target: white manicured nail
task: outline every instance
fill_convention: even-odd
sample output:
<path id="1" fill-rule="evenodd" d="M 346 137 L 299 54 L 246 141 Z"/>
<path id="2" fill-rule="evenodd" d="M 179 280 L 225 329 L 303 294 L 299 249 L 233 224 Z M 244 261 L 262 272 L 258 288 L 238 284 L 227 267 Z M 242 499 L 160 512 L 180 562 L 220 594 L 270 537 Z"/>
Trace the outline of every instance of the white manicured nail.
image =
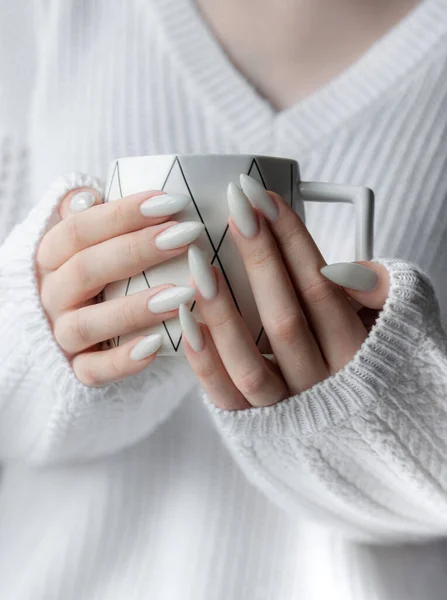
<path id="1" fill-rule="evenodd" d="M 200 250 L 196 245 L 192 244 L 188 250 L 188 260 L 189 268 L 195 283 L 202 296 L 206 299 L 211 299 L 217 294 L 217 284 L 214 272 L 205 253 Z"/>
<path id="2" fill-rule="evenodd" d="M 227 191 L 227 197 L 230 214 L 238 229 L 243 236 L 247 238 L 251 238 L 257 234 L 259 226 L 257 217 L 248 199 L 242 190 L 235 183 L 229 183 Z"/>
<path id="3" fill-rule="evenodd" d="M 179 319 L 183 335 L 188 343 L 196 353 L 202 350 L 204 345 L 204 339 L 199 325 L 190 310 L 182 303 L 179 308 Z"/>
<path id="4" fill-rule="evenodd" d="M 165 194 L 161 195 L 158 195 L 144 201 L 140 206 L 140 211 L 143 216 L 157 217 L 162 216 L 170 215 L 181 211 L 191 202 L 191 198 L 189 196 L 181 194 Z"/>
<path id="5" fill-rule="evenodd" d="M 361 291 L 372 291 L 376 286 L 378 279 L 377 273 L 371 269 L 357 263 L 342 262 L 330 264 L 320 269 L 320 271 L 326 278 L 341 286 Z"/>
<path id="6" fill-rule="evenodd" d="M 160 348 L 163 339 L 161 334 L 152 334 L 147 336 L 138 342 L 132 349 L 130 353 L 130 359 L 134 361 L 138 361 L 146 358 L 155 352 Z"/>
<path id="7" fill-rule="evenodd" d="M 148 302 L 148 308 L 151 312 L 156 314 L 172 310 L 177 309 L 181 303 L 187 303 L 194 297 L 196 290 L 193 286 L 176 286 L 164 290 L 151 297 Z"/>
<path id="8" fill-rule="evenodd" d="M 89 208 L 95 204 L 96 198 L 94 194 L 90 192 L 86 191 L 81 191 L 72 196 L 70 203 L 70 208 L 71 212 L 80 212 L 85 210 Z"/>
<path id="9" fill-rule="evenodd" d="M 165 250 L 174 249 L 190 243 L 196 240 L 204 229 L 204 224 L 197 221 L 187 221 L 176 224 L 165 230 L 156 236 L 154 241 L 158 249 Z"/>
<path id="10" fill-rule="evenodd" d="M 248 175 L 240 174 L 240 180 L 241 186 L 243 191 L 253 206 L 261 210 L 269 220 L 274 221 L 279 217 L 279 210 L 276 204 L 263 186 L 256 180 Z"/>

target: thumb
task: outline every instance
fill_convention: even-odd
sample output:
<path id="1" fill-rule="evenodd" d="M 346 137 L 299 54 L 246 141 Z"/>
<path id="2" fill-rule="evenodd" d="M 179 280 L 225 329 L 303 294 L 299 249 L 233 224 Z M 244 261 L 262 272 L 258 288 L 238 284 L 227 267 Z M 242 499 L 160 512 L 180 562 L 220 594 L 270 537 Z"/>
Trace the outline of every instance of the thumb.
<path id="1" fill-rule="evenodd" d="M 370 261 L 357 261 L 355 262 L 343 262 L 330 264 L 323 267 L 320 271 L 326 278 L 343 287 L 346 294 L 364 306 L 369 308 L 381 310 L 387 298 L 389 289 L 389 274 L 387 269 L 383 265 Z"/>
<path id="2" fill-rule="evenodd" d="M 62 219 L 66 219 L 70 214 L 83 211 L 96 204 L 101 204 L 102 200 L 100 194 L 95 189 L 88 187 L 78 188 L 71 191 L 63 198 L 58 207 L 59 214 Z"/>

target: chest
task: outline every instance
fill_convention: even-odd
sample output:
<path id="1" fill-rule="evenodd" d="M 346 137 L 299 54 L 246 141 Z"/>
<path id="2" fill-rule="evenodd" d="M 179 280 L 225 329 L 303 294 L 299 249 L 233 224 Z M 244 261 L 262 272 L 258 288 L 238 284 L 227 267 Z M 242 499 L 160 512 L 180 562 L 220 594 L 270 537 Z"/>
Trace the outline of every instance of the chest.
<path id="1" fill-rule="evenodd" d="M 376 191 L 375 254 L 411 259 L 434 272 L 436 264 L 447 263 L 447 151 L 447 121 L 446 56 L 441 56 L 379 97 L 359 105 L 356 111 L 343 103 L 346 81 L 341 81 L 287 110 L 276 114 L 231 65 L 197 22 L 185 21 L 182 14 L 151 11 L 145 3 L 134 0 L 110 11 L 106 2 L 96 2 L 76 14 L 71 3 L 60 3 L 59 17 L 48 22 L 45 41 L 39 51 L 39 71 L 31 118 L 32 182 L 35 195 L 40 195 L 57 175 L 74 169 L 105 177 L 109 161 L 118 156 L 166 153 L 209 153 L 244 152 L 294 157 L 299 161 L 303 179 L 367 185 Z M 351 259 L 354 246 L 354 216 L 349 205 L 307 205 L 308 226 L 328 262 Z"/>

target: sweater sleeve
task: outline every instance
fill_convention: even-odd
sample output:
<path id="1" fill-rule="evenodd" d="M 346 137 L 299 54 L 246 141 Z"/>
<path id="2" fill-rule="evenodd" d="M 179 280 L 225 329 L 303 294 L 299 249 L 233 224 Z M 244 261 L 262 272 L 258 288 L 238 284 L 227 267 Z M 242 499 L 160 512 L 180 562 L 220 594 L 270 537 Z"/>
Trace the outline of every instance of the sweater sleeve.
<path id="1" fill-rule="evenodd" d="M 427 276 L 411 263 L 392 259 L 375 259 L 390 272 L 390 287 L 387 300 L 367 338 L 350 362 L 341 370 L 309 389 L 272 406 L 234 411 L 217 409 L 203 391 L 203 398 L 226 444 L 248 479 L 278 505 L 295 516 L 315 519 L 355 540 L 384 543 L 422 540 L 447 534 L 447 337 L 442 328 L 439 307 L 434 290 Z"/>
<path id="2" fill-rule="evenodd" d="M 185 357 L 159 357 L 144 370 L 133 377 L 101 387 L 93 388 L 82 384 L 76 377 L 67 358 L 55 340 L 49 323 L 40 301 L 35 269 L 35 256 L 39 242 L 45 233 L 56 221 L 58 203 L 69 190 L 82 186 L 90 186 L 98 190 L 102 189 L 96 179 L 76 172 L 58 179 L 22 222 L 15 226 L 0 247 L 0 404 L 0 460 L 21 460 L 36 464 L 47 464 L 83 460 L 115 452 L 149 435 L 175 408 L 194 383 Z"/>

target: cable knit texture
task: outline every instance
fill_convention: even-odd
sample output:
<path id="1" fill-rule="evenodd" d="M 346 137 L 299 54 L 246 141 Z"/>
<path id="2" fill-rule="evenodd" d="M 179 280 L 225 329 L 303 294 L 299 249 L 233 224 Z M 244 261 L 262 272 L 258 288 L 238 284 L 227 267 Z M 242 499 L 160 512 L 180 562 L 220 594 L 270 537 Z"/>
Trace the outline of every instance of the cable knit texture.
<path id="1" fill-rule="evenodd" d="M 0 380 L 0 598 L 15 600 L 293 600 L 446 600 L 447 524 L 447 242 L 447 5 L 445 0 L 425 0 L 335 80 L 288 109 L 276 113 L 227 58 L 191 0 L 130 0 L 126 3 L 57 1 L 0 2 Z M 54 338 L 39 297 L 34 260 L 42 235 L 58 222 L 57 207 L 64 194 L 81 185 L 100 190 L 110 161 L 119 156 L 172 153 L 257 153 L 297 158 L 303 179 L 365 185 L 375 190 L 375 259 L 389 270 L 391 291 L 363 346 L 343 369 L 300 394 L 268 407 L 234 411 L 218 410 L 200 388 L 184 357 L 160 357 L 139 375 L 96 389 L 81 384 Z M 328 263 L 354 259 L 354 215 L 350 205 L 306 203 L 306 224 Z"/>

